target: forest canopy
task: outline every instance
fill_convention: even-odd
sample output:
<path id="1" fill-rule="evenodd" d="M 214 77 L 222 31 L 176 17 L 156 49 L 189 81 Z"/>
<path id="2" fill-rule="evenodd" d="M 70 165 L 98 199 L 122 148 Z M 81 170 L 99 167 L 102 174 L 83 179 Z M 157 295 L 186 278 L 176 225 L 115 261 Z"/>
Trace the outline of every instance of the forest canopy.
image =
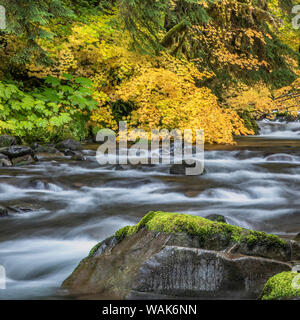
<path id="1" fill-rule="evenodd" d="M 105 0 L 50 0 L 36 1 L 0 0 L 0 4 L 6 8 L 7 28 L 0 31 L 0 133 L 12 134 L 27 142 L 38 141 L 47 142 L 60 140 L 68 136 L 81 140 L 85 139 L 102 127 L 118 130 L 118 121 L 126 119 L 130 128 L 157 129 L 192 128 L 199 127 L 205 130 L 205 138 L 207 143 L 233 143 L 233 135 L 254 134 L 256 130 L 255 119 L 274 116 L 274 110 L 297 117 L 300 91 L 299 68 L 300 31 L 293 28 L 291 10 L 298 1 L 288 0 Z"/>

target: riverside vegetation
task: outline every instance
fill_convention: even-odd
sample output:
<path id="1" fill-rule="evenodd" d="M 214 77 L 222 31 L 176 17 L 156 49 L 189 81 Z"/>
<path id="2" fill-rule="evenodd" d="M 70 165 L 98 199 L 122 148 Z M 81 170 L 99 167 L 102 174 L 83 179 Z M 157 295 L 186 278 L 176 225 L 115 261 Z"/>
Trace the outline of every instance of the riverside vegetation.
<path id="1" fill-rule="evenodd" d="M 206 143 L 233 143 L 233 135 L 249 135 L 258 131 L 253 119 L 274 116 L 273 110 L 295 116 L 299 102 L 299 31 L 292 28 L 291 8 L 296 1 L 264 0 L 232 0 L 212 1 L 180 0 L 138 1 L 92 0 L 62 0 L 24 3 L 2 0 L 7 12 L 7 29 L 0 31 L 0 133 L 17 136 L 24 142 L 56 142 L 65 138 L 84 140 L 105 126 L 116 131 L 119 120 L 127 120 L 131 129 L 137 127 L 148 130 L 152 128 L 180 129 L 197 127 L 205 130 Z"/>

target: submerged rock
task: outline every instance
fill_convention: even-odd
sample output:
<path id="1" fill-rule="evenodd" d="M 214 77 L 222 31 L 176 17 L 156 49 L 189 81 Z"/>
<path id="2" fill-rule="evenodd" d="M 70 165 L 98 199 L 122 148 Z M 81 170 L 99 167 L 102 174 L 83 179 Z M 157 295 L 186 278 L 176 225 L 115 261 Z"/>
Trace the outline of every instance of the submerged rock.
<path id="1" fill-rule="evenodd" d="M 300 274 L 294 272 L 288 271 L 290 272 L 284 272 L 277 274 L 269 279 L 263 289 L 261 296 L 261 300 L 279 300 L 296 299 L 300 299 Z"/>
<path id="2" fill-rule="evenodd" d="M 11 205 L 13 206 L 8 206 L 7 208 L 10 214 L 21 214 L 36 211 L 41 209 L 37 207 L 32 205 L 28 206 L 16 205 Z"/>
<path id="3" fill-rule="evenodd" d="M 186 197 L 193 198 L 198 197 L 201 192 L 202 191 L 194 190 L 188 190 L 190 191 L 185 191 L 184 193 Z"/>
<path id="4" fill-rule="evenodd" d="M 157 212 L 150 212 L 136 225 L 122 228 L 113 236 L 100 243 L 92 249 L 88 257 L 81 261 L 70 277 L 64 281 L 62 287 L 73 295 L 99 295 L 113 297 L 120 299 L 136 297 L 147 294 L 154 296 L 165 295 L 181 297 L 226 297 L 257 298 L 268 278 L 280 272 L 291 270 L 290 262 L 292 258 L 292 243 L 281 239 L 275 236 L 205 219 L 201 217 L 175 213 Z"/>
<path id="5" fill-rule="evenodd" d="M 287 154 L 274 154 L 269 156 L 264 160 L 268 161 L 273 162 L 271 161 L 278 162 L 294 162 L 295 160 L 296 159 L 292 156 Z"/>

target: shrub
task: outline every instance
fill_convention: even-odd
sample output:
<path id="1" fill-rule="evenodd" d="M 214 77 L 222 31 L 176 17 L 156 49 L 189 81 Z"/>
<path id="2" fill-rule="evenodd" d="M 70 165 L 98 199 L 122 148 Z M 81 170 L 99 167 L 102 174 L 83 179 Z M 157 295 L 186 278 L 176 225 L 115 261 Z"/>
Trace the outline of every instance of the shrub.
<path id="1" fill-rule="evenodd" d="M 66 135 L 70 135 L 78 139 L 83 139 L 87 134 L 87 128 L 86 124 L 89 119 L 91 111 L 97 106 L 97 102 L 92 98 L 92 82 L 88 79 L 80 77 L 75 79 L 69 75 L 65 75 L 65 79 L 61 80 L 53 77 L 47 77 L 43 86 L 27 93 L 23 88 L 21 83 L 0 81 L 0 133 L 10 134 L 18 137 L 27 142 L 37 141 L 42 142 L 58 141 Z"/>

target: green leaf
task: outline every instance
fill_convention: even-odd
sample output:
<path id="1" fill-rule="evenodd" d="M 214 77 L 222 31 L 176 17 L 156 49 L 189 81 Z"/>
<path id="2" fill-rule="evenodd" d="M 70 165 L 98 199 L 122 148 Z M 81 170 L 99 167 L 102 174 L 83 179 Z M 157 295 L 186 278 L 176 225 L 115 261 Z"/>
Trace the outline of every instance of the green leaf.
<path id="1" fill-rule="evenodd" d="M 75 83 L 82 85 L 82 86 L 91 87 L 93 86 L 93 81 L 87 78 L 81 77 L 79 77 L 75 79 Z"/>
<path id="2" fill-rule="evenodd" d="M 49 76 L 45 79 L 45 83 L 52 85 L 54 87 L 58 86 L 60 83 L 60 79 L 55 77 Z"/>
<path id="3" fill-rule="evenodd" d="M 92 95 L 93 91 L 89 88 L 82 87 L 78 89 L 78 90 L 82 96 L 88 96 Z"/>
<path id="4" fill-rule="evenodd" d="M 63 73 L 63 76 L 65 79 L 70 81 L 73 80 L 73 76 L 69 74 L 65 73 Z"/>
<path id="5" fill-rule="evenodd" d="M 66 85 L 61 85 L 60 87 L 59 85 L 59 90 L 60 90 L 64 93 L 66 93 L 73 94 L 75 90 L 71 87 Z"/>

